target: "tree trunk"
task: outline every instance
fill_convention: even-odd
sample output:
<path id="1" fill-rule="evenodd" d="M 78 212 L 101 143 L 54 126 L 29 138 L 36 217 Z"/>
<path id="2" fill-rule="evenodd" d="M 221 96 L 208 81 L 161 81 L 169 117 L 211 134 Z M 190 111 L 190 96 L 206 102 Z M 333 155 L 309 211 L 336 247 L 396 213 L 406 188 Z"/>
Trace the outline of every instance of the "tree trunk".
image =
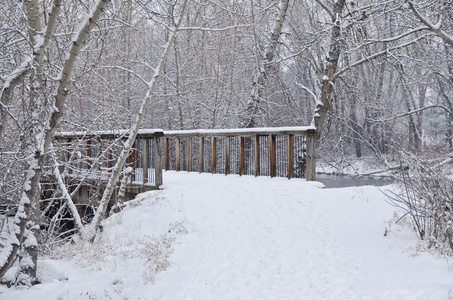
<path id="1" fill-rule="evenodd" d="M 280 0 L 279 4 L 277 17 L 274 21 L 273 28 L 268 42 L 265 48 L 262 59 L 259 63 L 258 69 L 253 80 L 252 89 L 245 113 L 245 116 L 243 120 L 242 127 L 249 128 L 257 127 L 258 120 L 257 119 L 259 114 L 261 103 L 264 98 L 266 81 L 271 65 L 280 36 L 282 32 L 283 24 L 286 17 L 287 8 L 289 4 L 289 0 Z"/>
<path id="2" fill-rule="evenodd" d="M 20 245 L 24 244 L 26 250 L 30 257 L 21 256 L 20 261 L 20 268 L 22 272 L 18 278 L 19 283 L 34 284 L 36 280 L 37 245 L 35 236 L 31 230 L 35 230 L 37 214 L 32 213 L 39 210 L 40 193 L 39 186 L 45 161 L 57 128 L 60 122 L 65 109 L 65 105 L 73 67 L 80 50 L 90 31 L 94 27 L 110 0 L 99 0 L 93 13 L 86 18 L 70 49 L 61 74 L 57 95 L 55 99 L 55 108 L 50 118 L 44 119 L 31 130 L 31 143 L 26 152 L 30 158 L 27 160 L 28 168 L 26 176 L 27 180 L 21 202 L 18 218 L 19 229 L 16 234 L 17 241 L 13 243 L 11 251 L 7 255 L 6 260 L 1 263 L 0 278 L 4 275 L 13 264 L 16 259 L 17 252 Z M 35 72 L 42 72 L 42 66 L 45 50 L 54 31 L 57 16 L 60 12 L 61 0 L 55 0 L 53 6 L 44 38 L 31 37 L 37 41 L 33 45 L 34 62 L 37 66 Z M 24 2 L 30 27 L 30 34 L 35 35 L 42 31 L 40 26 L 39 13 L 35 14 L 39 4 L 37 0 Z M 42 116 L 45 103 L 37 103 L 40 105 L 33 105 L 37 115 Z M 36 221 L 31 223 L 30 231 L 26 228 L 28 221 Z M 36 78 L 40 77 L 42 73 L 37 73 Z M 25 77 L 25 71 L 19 75 Z"/>
<path id="3" fill-rule="evenodd" d="M 361 141 L 359 132 L 360 128 L 360 127 L 357 122 L 358 122 L 357 117 L 357 102 L 356 97 L 357 96 L 353 95 L 350 110 L 350 118 L 353 132 L 352 133 L 353 142 L 356 155 L 357 158 L 361 158 L 362 156 Z"/>
<path id="4" fill-rule="evenodd" d="M 333 74 L 336 74 L 339 59 L 341 52 L 341 15 L 345 6 L 345 0 L 339 0 L 335 2 L 332 16 L 333 27 L 332 29 L 330 47 L 322 83 L 321 100 L 316 105 L 315 112 L 312 123 L 316 128 L 316 140 L 319 141 L 321 137 L 323 126 L 328 112 L 331 108 L 331 103 L 330 99 L 332 92 L 332 87 L 334 83 Z"/>

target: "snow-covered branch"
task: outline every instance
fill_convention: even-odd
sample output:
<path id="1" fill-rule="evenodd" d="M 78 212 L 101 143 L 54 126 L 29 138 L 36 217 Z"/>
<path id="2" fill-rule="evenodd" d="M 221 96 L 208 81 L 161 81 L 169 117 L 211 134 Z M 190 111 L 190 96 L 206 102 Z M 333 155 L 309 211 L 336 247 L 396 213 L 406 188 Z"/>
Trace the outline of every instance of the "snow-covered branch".
<path id="1" fill-rule="evenodd" d="M 367 42 L 362 44 L 355 48 L 353 48 L 347 51 L 347 53 L 357 52 L 358 51 L 371 45 L 379 43 L 388 43 L 397 41 L 405 37 L 417 32 L 425 30 L 428 30 L 428 27 L 424 26 L 421 26 L 407 31 L 396 36 L 391 37 L 383 39 L 371 40 L 367 40 Z"/>
<path id="2" fill-rule="evenodd" d="M 118 69 L 129 73 L 133 75 L 143 82 L 146 86 L 148 84 L 147 80 L 137 73 L 136 71 L 128 69 L 124 67 L 115 65 L 116 66 L 110 66 L 107 65 L 103 66 L 96 66 L 96 68 L 103 69 Z"/>
<path id="3" fill-rule="evenodd" d="M 242 25 L 237 25 L 219 28 L 215 28 L 197 27 L 182 27 L 179 29 L 180 31 L 185 30 L 185 31 L 189 30 L 198 31 L 203 31 L 218 32 L 241 28 L 245 27 L 249 27 L 256 26 L 253 24 L 244 24 Z"/>
<path id="4" fill-rule="evenodd" d="M 443 109 L 445 111 L 449 114 L 453 114 L 452 113 L 446 106 L 438 104 L 434 104 L 436 105 L 431 105 L 420 108 L 406 112 L 396 115 L 391 118 L 389 118 L 381 120 L 382 122 L 387 121 L 393 120 L 394 119 L 399 118 L 410 115 L 415 114 L 428 109 L 437 108 Z M 373 120 L 376 121 L 378 120 Z"/>
<path id="5" fill-rule="evenodd" d="M 442 22 L 441 21 L 441 17 L 438 23 L 436 24 L 431 23 L 427 18 L 420 13 L 414 5 L 412 1 L 408 0 L 407 3 L 408 1 L 409 6 L 414 13 L 420 21 L 428 27 L 430 31 L 431 31 L 441 38 L 441 39 L 452 47 L 453 47 L 453 37 L 446 32 L 441 29 Z"/>
<path id="6" fill-rule="evenodd" d="M 393 47 L 375 53 L 353 63 L 345 67 L 333 74 L 332 79 L 335 79 L 351 69 L 366 62 L 368 62 L 379 57 L 383 55 L 385 55 L 395 50 L 407 47 L 425 38 L 425 36 L 420 36 L 415 39 L 402 44 L 399 44 Z"/>
<path id="7" fill-rule="evenodd" d="M 307 87 L 298 82 L 295 82 L 295 85 L 307 91 L 314 99 L 315 103 L 318 101 L 318 96 L 317 96 Z"/>

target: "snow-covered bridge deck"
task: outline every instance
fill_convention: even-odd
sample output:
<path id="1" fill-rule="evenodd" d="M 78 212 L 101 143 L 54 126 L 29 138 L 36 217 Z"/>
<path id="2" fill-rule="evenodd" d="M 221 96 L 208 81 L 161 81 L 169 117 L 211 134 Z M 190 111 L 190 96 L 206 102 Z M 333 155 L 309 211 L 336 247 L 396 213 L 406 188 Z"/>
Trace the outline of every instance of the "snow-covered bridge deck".
<path id="1" fill-rule="evenodd" d="M 278 177 L 315 179 L 315 131 L 313 127 L 279 127 L 269 128 L 164 131 L 159 129 L 144 129 L 139 131 L 131 153 L 124 169 L 127 182 L 127 191 L 134 194 L 159 187 L 162 183 L 162 169 L 169 170 L 219 174 L 231 174 Z M 123 142 L 130 133 L 125 130 L 120 131 L 70 132 L 60 133 L 57 137 L 60 156 L 60 172 L 69 180 L 85 183 L 103 188 L 123 146 Z"/>

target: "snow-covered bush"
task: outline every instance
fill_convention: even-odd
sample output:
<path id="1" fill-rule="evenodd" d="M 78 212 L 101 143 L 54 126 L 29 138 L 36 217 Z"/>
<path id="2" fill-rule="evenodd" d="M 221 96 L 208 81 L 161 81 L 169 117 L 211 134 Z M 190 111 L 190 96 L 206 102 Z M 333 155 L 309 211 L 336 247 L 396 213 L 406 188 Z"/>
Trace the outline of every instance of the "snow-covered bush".
<path id="1" fill-rule="evenodd" d="M 401 171 L 398 175 L 401 183 L 401 188 L 400 192 L 389 192 L 387 195 L 390 203 L 401 209 L 404 213 L 403 217 L 408 216 L 412 219 L 413 227 L 420 239 L 425 240 L 429 240 L 429 247 L 435 247 L 441 250 L 448 245 L 448 240 L 446 236 L 446 231 L 448 227 L 448 222 L 453 219 L 453 180 L 451 163 L 451 159 L 444 160 L 440 159 L 422 159 L 418 156 L 403 152 L 400 154 L 400 162 L 403 167 Z"/>

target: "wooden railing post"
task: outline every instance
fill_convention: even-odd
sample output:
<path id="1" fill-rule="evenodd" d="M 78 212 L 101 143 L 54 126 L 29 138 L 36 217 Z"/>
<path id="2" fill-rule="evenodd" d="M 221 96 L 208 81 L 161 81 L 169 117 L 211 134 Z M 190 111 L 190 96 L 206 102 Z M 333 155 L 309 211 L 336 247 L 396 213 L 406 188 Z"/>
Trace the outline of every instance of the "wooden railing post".
<path id="1" fill-rule="evenodd" d="M 154 139 L 154 161 L 155 183 L 156 188 L 158 188 L 163 183 L 162 174 L 162 155 L 161 150 L 162 152 L 161 140 L 161 136 L 164 134 L 160 133 L 162 134 L 155 134 Z M 169 139 L 164 139 L 167 140 Z"/>
<path id="2" fill-rule="evenodd" d="M 225 137 L 225 175 L 231 174 L 230 173 L 230 139 L 229 137 Z"/>
<path id="3" fill-rule="evenodd" d="M 271 134 L 270 136 L 270 140 L 269 144 L 270 150 L 269 154 L 270 156 L 270 177 L 276 177 L 276 136 Z"/>
<path id="4" fill-rule="evenodd" d="M 244 137 L 242 136 L 240 136 L 239 145 L 239 174 L 240 176 L 244 175 Z"/>
<path id="5" fill-rule="evenodd" d="M 104 146 L 101 138 L 100 137 L 96 137 L 95 142 L 95 146 L 94 144 L 95 150 L 93 162 L 96 166 L 97 170 L 97 174 L 102 178 L 103 175 L 102 172 L 103 161 L 99 159 L 101 159 L 100 153 L 101 154 L 103 151 L 103 146 Z"/>
<path id="6" fill-rule="evenodd" d="M 306 161 L 305 176 L 307 181 L 316 181 L 316 166 L 315 153 L 316 139 L 315 130 L 309 130 L 308 132 L 307 130 L 306 145 Z"/>
<path id="7" fill-rule="evenodd" d="M 287 151 L 288 157 L 287 156 L 288 164 L 288 179 L 290 179 L 294 177 L 294 158 L 293 135 L 292 136 L 291 134 L 287 136 L 288 141 L 287 142 L 287 147 L 288 147 Z"/>
<path id="8" fill-rule="evenodd" d="M 257 135 L 255 137 L 255 176 L 260 176 L 260 137 L 261 136 Z"/>
<path id="9" fill-rule="evenodd" d="M 86 142 L 86 153 L 87 157 L 86 162 L 86 169 L 90 169 L 90 168 L 92 165 L 91 161 L 92 151 L 92 143 L 91 139 L 88 139 Z"/>
<path id="10" fill-rule="evenodd" d="M 188 166 L 187 171 L 190 172 L 192 171 L 192 137 L 188 137 L 187 141 L 188 145 Z"/>
<path id="11" fill-rule="evenodd" d="M 135 177 L 136 161 L 136 141 L 138 140 L 135 140 L 133 144 L 131 152 L 129 157 L 130 159 L 130 165 L 133 169 L 132 173 L 131 174 L 131 182 L 133 182 L 135 181 Z"/>
<path id="12" fill-rule="evenodd" d="M 70 160 L 74 158 L 71 157 L 72 151 L 72 139 L 70 138 L 68 139 L 67 140 L 67 152 L 65 156 L 66 157 L 63 162 L 66 164 L 67 164 L 68 172 L 68 174 L 72 174 L 73 173 L 72 168 L 70 164 Z M 62 145 L 64 145 L 64 140 L 62 140 Z"/>
<path id="13" fill-rule="evenodd" d="M 175 140 L 176 144 L 176 171 L 180 171 L 180 144 L 181 146 L 180 138 L 178 137 L 176 137 L 176 142 Z"/>
<path id="14" fill-rule="evenodd" d="M 200 168 L 199 172 L 202 173 L 204 172 L 204 137 L 200 137 L 200 150 L 199 148 L 200 154 L 199 152 L 200 159 L 200 163 L 199 161 Z"/>
<path id="15" fill-rule="evenodd" d="M 211 142 L 212 149 L 211 166 L 212 174 L 215 174 L 216 172 L 216 166 L 217 162 L 216 155 L 216 149 L 217 139 L 216 137 L 212 137 L 212 144 Z"/>
<path id="16" fill-rule="evenodd" d="M 165 170 L 168 171 L 169 169 L 169 138 L 164 138 L 165 155 Z"/>
<path id="17" fill-rule="evenodd" d="M 112 145 L 109 145 L 110 147 L 107 154 L 107 166 L 108 172 L 106 173 L 110 174 L 111 169 L 113 166 L 113 154 Z M 107 140 L 110 141 L 112 140 Z"/>
<path id="18" fill-rule="evenodd" d="M 143 139 L 142 140 L 142 163 L 143 171 L 142 169 L 143 175 L 143 184 L 144 184 L 148 183 L 149 177 L 148 179 L 149 160 L 149 138 L 145 138 Z"/>

